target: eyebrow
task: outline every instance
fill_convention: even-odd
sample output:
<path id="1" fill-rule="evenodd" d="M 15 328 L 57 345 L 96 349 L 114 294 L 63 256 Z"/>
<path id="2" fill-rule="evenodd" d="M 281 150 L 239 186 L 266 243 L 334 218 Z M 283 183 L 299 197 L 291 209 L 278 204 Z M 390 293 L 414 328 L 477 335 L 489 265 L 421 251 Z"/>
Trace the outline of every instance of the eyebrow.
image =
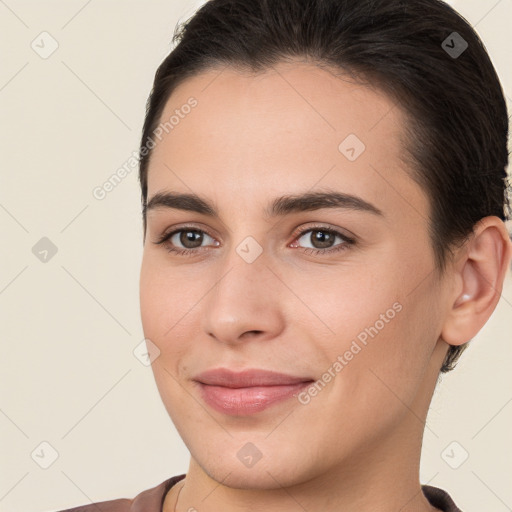
<path id="1" fill-rule="evenodd" d="M 332 208 L 361 211 L 384 217 L 382 211 L 374 205 L 355 195 L 334 191 L 321 192 L 317 191 L 294 195 L 289 195 L 276 198 L 265 209 L 264 214 L 266 218 L 273 218 L 294 213 Z M 160 208 L 169 208 L 195 212 L 219 219 L 219 213 L 214 204 L 203 198 L 193 193 L 180 193 L 167 191 L 156 193 L 144 207 L 143 211 L 144 217 L 148 211 Z"/>

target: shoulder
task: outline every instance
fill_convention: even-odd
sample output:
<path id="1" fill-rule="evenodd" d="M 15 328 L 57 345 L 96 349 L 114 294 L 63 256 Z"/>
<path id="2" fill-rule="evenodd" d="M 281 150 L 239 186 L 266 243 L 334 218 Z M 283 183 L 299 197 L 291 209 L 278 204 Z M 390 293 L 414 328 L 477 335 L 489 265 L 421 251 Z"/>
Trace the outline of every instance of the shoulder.
<path id="1" fill-rule="evenodd" d="M 435 487 L 427 485 L 422 485 L 422 489 L 425 496 L 431 504 L 440 510 L 444 512 L 462 512 L 457 506 L 452 499 L 448 493 L 442 489 Z"/>
<path id="2" fill-rule="evenodd" d="M 93 503 L 59 511 L 58 512 L 125 512 L 129 512 L 133 501 L 129 499 L 116 499 L 112 500 L 106 501 L 101 502 Z"/>
<path id="3" fill-rule="evenodd" d="M 185 477 L 185 474 L 167 479 L 156 486 L 141 492 L 133 499 L 123 498 L 87 504 L 72 508 L 58 511 L 59 512 L 161 512 L 163 502 L 165 495 L 170 488 L 181 479 Z"/>
<path id="4" fill-rule="evenodd" d="M 115 499 L 111 500 L 93 503 L 59 511 L 58 512 L 125 512 L 129 512 L 132 504 L 134 500 L 128 499 Z"/>

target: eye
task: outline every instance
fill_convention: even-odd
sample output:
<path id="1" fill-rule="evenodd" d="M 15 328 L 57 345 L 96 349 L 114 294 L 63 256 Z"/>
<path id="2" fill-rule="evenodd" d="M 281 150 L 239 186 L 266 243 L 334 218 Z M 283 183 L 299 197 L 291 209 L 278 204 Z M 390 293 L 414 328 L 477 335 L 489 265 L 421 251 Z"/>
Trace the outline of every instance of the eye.
<path id="1" fill-rule="evenodd" d="M 301 231 L 296 239 L 298 241 L 305 239 L 300 245 L 295 242 L 291 244 L 291 247 L 303 246 L 304 252 L 313 254 L 330 253 L 345 250 L 355 243 L 353 239 L 331 228 L 327 228 L 323 226 L 319 226 L 317 227 L 309 228 Z M 335 243 L 337 239 L 342 243 Z M 310 243 L 309 247 L 303 245 Z"/>
<path id="2" fill-rule="evenodd" d="M 168 251 L 182 255 L 193 253 L 198 251 L 202 246 L 205 241 L 210 242 L 210 245 L 218 245 L 220 244 L 204 231 L 194 227 L 182 227 L 181 229 L 172 231 L 165 234 L 153 243 L 164 245 Z"/>
<path id="3" fill-rule="evenodd" d="M 295 237 L 295 241 L 288 247 L 299 247 L 304 252 L 310 254 L 329 254 L 343 250 L 347 250 L 350 246 L 355 245 L 355 240 L 334 229 L 323 226 L 315 226 L 301 230 Z M 163 234 L 158 240 L 152 242 L 158 245 L 163 245 L 169 252 L 184 256 L 197 254 L 209 245 L 218 246 L 221 244 L 206 232 L 196 227 L 189 226 L 185 226 Z M 309 247 L 303 245 L 310 243 Z M 300 241 L 304 239 L 301 243 L 296 243 Z M 206 242 L 207 245 L 202 245 Z"/>

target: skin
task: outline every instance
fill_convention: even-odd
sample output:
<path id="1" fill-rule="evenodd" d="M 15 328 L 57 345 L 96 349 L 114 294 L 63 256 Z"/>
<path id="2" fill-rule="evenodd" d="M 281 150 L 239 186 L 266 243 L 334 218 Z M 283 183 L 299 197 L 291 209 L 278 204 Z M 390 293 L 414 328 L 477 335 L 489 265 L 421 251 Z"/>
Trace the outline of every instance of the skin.
<path id="1" fill-rule="evenodd" d="M 282 63 L 258 76 L 220 67 L 186 80 L 172 93 L 161 119 L 167 119 L 193 95 L 199 104 L 155 146 L 150 162 L 148 200 L 159 192 L 195 193 L 215 204 L 219 217 L 164 207 L 149 210 L 140 282 L 141 315 L 145 336 L 161 350 L 152 366 L 159 393 L 169 414 L 191 454 L 190 465 L 176 506 L 179 483 L 165 498 L 164 512 L 186 511 L 193 507 L 200 512 L 257 510 L 290 512 L 299 510 L 397 512 L 437 510 L 422 495 L 418 474 L 422 439 L 427 411 L 448 344 L 463 344 L 473 337 L 490 317 L 499 299 L 512 249 L 503 221 L 489 216 L 476 226 L 474 235 L 456 254 L 442 279 L 434 271 L 434 258 L 427 230 L 430 208 L 427 196 L 406 172 L 400 138 L 405 125 L 405 115 L 383 94 L 305 62 Z M 225 366 L 234 370 L 261 368 L 318 380 L 351 345 L 352 341 L 397 302 L 403 307 L 306 406 L 293 397 L 252 416 L 228 416 L 215 411 L 202 401 L 194 376 L 208 369 Z M 264 210 L 274 197 L 327 189 L 357 195 L 383 212 L 382 217 L 365 211 L 332 208 L 294 213 L 274 218 L 265 217 Z M 356 242 L 335 253 L 312 254 L 311 247 L 325 251 L 345 243 L 339 236 L 322 246 L 311 237 L 324 227 L 355 237 Z M 201 248 L 176 235 L 166 246 L 153 241 L 185 224 L 205 232 Z M 354 162 L 349 161 L 337 148 L 348 134 L 356 134 L 367 148 Z M 249 235 L 257 241 L 263 252 L 253 263 L 247 263 L 235 249 Z M 236 453 L 249 441 L 263 454 L 251 469 L 242 464 Z M 169 252 L 168 247 L 197 251 L 188 256 Z M 318 230 L 297 234 L 307 228 Z"/>

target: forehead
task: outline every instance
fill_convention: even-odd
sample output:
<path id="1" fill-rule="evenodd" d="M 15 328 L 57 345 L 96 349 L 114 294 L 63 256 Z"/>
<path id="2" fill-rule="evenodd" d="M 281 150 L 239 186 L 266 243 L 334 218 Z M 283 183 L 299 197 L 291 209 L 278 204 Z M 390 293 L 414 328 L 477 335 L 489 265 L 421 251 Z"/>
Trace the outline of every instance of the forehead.
<path id="1" fill-rule="evenodd" d="M 220 204 L 234 194 L 243 193 L 245 200 L 264 204 L 263 197 L 303 192 L 319 185 L 362 196 L 376 204 L 382 211 L 396 209 L 401 201 L 426 216 L 429 208 L 425 194 L 408 175 L 402 158 L 404 150 L 401 138 L 405 131 L 405 115 L 393 101 L 377 89 L 357 84 L 350 78 L 310 64 L 298 62 L 280 64 L 262 73 L 254 74 L 225 67 L 208 70 L 183 82 L 169 98 L 160 120 L 163 130 L 152 155 L 148 178 L 148 196 L 169 188 L 185 192 L 204 193 Z"/>

